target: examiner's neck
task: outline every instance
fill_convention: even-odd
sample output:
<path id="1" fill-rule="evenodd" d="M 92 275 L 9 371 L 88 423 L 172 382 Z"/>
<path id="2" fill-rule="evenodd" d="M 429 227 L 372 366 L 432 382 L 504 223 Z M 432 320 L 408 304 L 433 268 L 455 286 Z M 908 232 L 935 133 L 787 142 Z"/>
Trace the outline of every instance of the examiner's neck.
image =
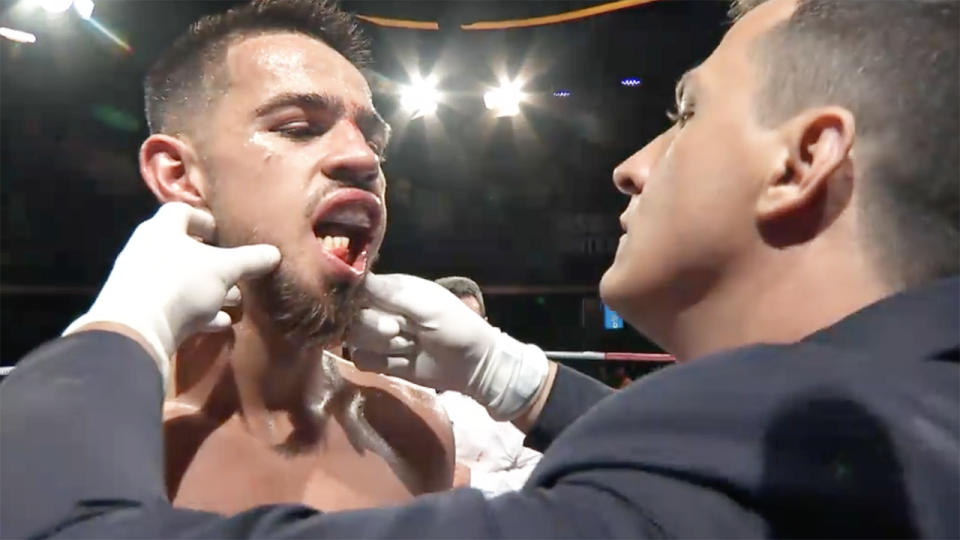
<path id="1" fill-rule="evenodd" d="M 897 292 L 881 280 L 862 263 L 826 265 L 821 262 L 813 264 L 807 259 L 798 259 L 772 272 L 754 274 L 751 279 L 730 280 L 731 286 L 718 287 L 715 296 L 688 309 L 677 318 L 668 339 L 664 340 L 665 347 L 681 362 L 753 344 L 782 344 L 795 343 L 818 331 L 834 324 L 860 310 Z"/>

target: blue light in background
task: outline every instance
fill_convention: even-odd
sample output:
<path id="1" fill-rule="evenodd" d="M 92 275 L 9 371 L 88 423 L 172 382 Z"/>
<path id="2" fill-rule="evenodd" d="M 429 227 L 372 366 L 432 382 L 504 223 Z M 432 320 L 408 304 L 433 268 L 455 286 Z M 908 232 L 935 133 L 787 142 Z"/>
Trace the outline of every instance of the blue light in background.
<path id="1" fill-rule="evenodd" d="M 618 314 L 609 308 L 606 304 L 603 304 L 604 324 L 604 329 L 611 330 L 622 329 L 624 325 L 623 320 Z"/>
<path id="2" fill-rule="evenodd" d="M 643 82 L 637 78 L 628 78 L 621 81 L 622 86 L 633 87 L 640 86 Z"/>
<path id="3" fill-rule="evenodd" d="M 552 94 L 556 97 L 568 97 L 570 96 L 570 92 L 566 91 L 557 91 Z"/>

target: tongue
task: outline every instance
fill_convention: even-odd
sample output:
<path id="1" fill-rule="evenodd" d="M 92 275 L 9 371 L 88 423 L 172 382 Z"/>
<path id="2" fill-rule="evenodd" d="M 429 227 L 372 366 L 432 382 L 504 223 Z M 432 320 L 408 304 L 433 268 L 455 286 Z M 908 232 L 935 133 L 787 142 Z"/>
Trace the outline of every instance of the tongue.
<path id="1" fill-rule="evenodd" d="M 341 260 L 349 264 L 349 256 L 350 250 L 346 247 L 336 247 L 332 248 L 327 248 L 330 253 Z"/>

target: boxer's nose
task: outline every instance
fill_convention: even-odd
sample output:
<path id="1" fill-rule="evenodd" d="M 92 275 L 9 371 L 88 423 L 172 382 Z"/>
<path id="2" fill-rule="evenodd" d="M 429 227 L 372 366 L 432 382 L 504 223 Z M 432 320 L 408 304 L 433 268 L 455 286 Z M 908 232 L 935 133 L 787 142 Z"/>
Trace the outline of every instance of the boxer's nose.
<path id="1" fill-rule="evenodd" d="M 379 193 L 383 190 L 380 184 L 380 157 L 371 147 L 363 134 L 354 123 L 348 120 L 342 120 L 336 124 L 329 135 L 331 140 L 331 149 L 324 158 L 324 162 L 321 164 L 324 175 L 333 180 L 341 183 L 346 187 L 353 187 Z"/>

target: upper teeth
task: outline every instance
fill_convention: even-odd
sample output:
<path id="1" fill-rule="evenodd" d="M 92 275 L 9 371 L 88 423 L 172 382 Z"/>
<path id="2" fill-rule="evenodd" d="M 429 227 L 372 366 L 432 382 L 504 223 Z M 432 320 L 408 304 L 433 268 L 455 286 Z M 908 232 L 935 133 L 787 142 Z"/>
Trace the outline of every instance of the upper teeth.
<path id="1" fill-rule="evenodd" d="M 353 206 L 348 206 L 337 210 L 328 215 L 323 218 L 323 223 L 333 223 L 357 227 L 368 228 L 372 227 L 370 216 L 364 209 Z"/>
<path id="2" fill-rule="evenodd" d="M 337 237 L 325 236 L 321 240 L 325 248 L 329 249 L 344 248 L 349 248 L 350 240 L 348 237 Z"/>

